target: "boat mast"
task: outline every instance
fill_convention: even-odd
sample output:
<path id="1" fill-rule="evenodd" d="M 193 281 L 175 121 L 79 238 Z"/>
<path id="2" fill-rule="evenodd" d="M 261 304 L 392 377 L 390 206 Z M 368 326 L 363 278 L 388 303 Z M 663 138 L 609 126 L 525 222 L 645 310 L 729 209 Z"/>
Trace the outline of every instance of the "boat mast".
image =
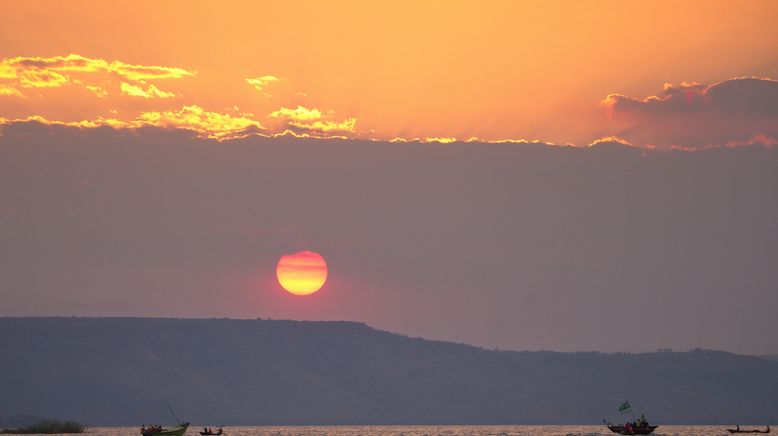
<path id="1" fill-rule="evenodd" d="M 176 420 L 176 422 L 180 425 L 181 423 L 179 419 L 177 417 L 169 403 L 166 403 L 167 406 L 169 410 Z"/>

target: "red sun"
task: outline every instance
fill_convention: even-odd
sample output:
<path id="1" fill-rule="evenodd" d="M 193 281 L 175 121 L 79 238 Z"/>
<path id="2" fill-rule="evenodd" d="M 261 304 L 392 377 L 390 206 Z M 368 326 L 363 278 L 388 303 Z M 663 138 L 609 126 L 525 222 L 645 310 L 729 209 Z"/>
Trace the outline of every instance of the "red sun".
<path id="1" fill-rule="evenodd" d="M 327 278 L 328 272 L 328 267 L 323 257 L 316 252 L 305 250 L 293 254 L 283 255 L 278 262 L 276 272 L 279 284 L 287 291 L 296 295 L 308 295 L 317 292 L 324 284 Z"/>

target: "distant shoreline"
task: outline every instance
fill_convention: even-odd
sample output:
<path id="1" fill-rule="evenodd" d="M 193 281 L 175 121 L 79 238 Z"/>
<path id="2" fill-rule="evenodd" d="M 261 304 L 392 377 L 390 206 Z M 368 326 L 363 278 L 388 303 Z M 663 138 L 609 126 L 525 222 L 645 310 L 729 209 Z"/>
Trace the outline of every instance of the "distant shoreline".
<path id="1" fill-rule="evenodd" d="M 704 350 L 684 352 L 623 353 L 524 351 L 490 350 L 463 344 L 414 338 L 378 330 L 361 323 L 258 320 L 121 318 L 0 318 L 0 349 L 9 350 L 0 362 L 0 384 L 15 396 L 0 397 L 0 411 L 69 418 L 93 425 L 135 426 L 172 423 L 166 403 L 170 403 L 180 418 L 209 425 L 245 424 L 310 426 L 315 425 L 538 425 L 584 423 L 598 425 L 603 418 L 618 424 L 617 407 L 627 400 L 651 422 L 660 425 L 690 423 L 729 425 L 778 420 L 778 412 L 772 406 L 778 394 L 778 362 L 759 357 Z"/>

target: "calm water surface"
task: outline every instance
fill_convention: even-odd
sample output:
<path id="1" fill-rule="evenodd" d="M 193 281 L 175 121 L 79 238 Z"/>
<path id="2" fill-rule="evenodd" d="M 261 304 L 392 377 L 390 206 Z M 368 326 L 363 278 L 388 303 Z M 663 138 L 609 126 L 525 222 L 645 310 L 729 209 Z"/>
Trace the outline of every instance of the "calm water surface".
<path id="1" fill-rule="evenodd" d="M 387 436 L 552 436 L 578 436 L 615 435 L 601 425 L 588 426 L 572 425 L 549 426 L 544 426 L 304 426 L 282 427 L 225 427 L 225 435 L 232 436 L 321 436 L 327 435 L 348 436 L 370 435 Z M 654 434 L 669 436 L 727 435 L 726 426 L 660 426 Z M 111 436 L 128 435 L 140 436 L 137 427 L 97 427 L 88 429 L 88 434 Z M 198 436 L 203 427 L 190 427 L 187 436 Z M 763 429 L 765 427 L 752 427 Z"/>

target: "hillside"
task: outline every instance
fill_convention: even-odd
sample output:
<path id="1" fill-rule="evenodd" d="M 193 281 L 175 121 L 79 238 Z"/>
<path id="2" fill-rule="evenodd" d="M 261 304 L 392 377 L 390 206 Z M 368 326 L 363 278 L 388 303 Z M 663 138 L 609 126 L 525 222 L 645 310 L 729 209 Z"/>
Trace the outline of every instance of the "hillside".
<path id="1" fill-rule="evenodd" d="M 466 345 L 412 338 L 381 331 L 354 322 L 311 322 L 262 320 L 99 318 L 0 318 L 0 385 L 7 394 L 0 396 L 0 416 L 35 415 L 81 420 L 91 425 L 130 425 L 171 421 L 164 403 L 171 403 L 181 418 L 211 425 L 265 424 L 452 423 L 597 423 L 603 418 L 618 420 L 617 406 L 626 400 L 657 423 L 758 423 L 778 421 L 778 410 L 773 407 L 778 396 L 778 363 L 763 358 L 708 351 L 620 354 L 492 351 Z"/>

